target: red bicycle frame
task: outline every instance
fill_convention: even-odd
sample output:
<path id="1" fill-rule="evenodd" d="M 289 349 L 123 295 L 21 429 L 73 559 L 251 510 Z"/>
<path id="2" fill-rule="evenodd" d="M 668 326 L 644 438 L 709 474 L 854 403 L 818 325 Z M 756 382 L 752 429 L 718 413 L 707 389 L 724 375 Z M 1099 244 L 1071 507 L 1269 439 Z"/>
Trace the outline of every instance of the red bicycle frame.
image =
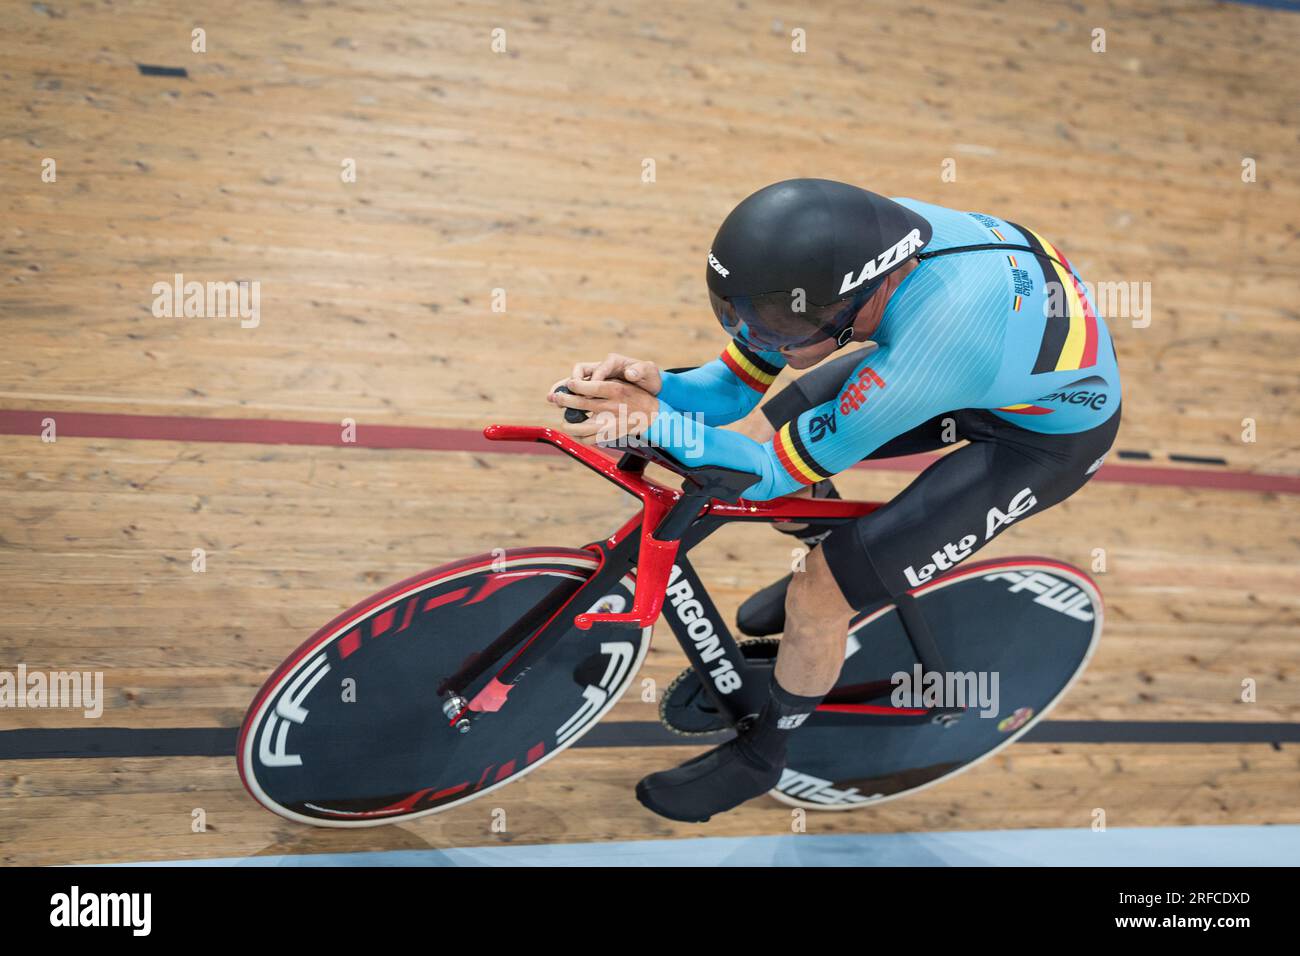
<path id="1" fill-rule="evenodd" d="M 626 613 L 585 613 L 575 616 L 575 625 L 585 631 L 597 623 L 625 623 L 648 627 L 658 619 L 681 538 L 659 539 L 652 534 L 684 496 L 684 491 L 671 489 L 644 476 L 640 471 L 623 468 L 606 451 L 579 443 L 567 435 L 549 427 L 494 425 L 484 428 L 484 436 L 491 441 L 529 441 L 550 444 L 607 478 L 642 501 L 644 511 L 634 516 L 608 540 L 612 547 L 639 526 L 642 530 L 638 551 L 636 584 L 633 608 Z M 858 518 L 879 508 L 881 503 L 786 497 L 763 501 L 722 501 L 710 497 L 692 518 L 708 515 L 723 519 L 770 521 L 809 521 Z"/>

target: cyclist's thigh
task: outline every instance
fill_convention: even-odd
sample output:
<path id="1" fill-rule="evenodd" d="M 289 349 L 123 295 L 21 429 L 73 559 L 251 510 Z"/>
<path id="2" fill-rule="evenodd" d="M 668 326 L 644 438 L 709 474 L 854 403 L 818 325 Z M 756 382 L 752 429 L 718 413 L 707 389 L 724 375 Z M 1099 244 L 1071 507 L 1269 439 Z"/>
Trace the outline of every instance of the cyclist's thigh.
<path id="1" fill-rule="evenodd" d="M 972 555 L 1008 527 L 1063 501 L 1086 483 L 1112 442 L 1119 422 L 1119 409 L 1110 421 L 1089 431 L 1070 435 L 1046 435 L 1024 431 L 986 412 L 962 411 L 962 434 L 971 441 L 927 468 L 905 490 L 880 509 L 850 525 L 838 526 L 821 545 L 831 571 L 851 605 L 861 610 L 928 581 Z"/>

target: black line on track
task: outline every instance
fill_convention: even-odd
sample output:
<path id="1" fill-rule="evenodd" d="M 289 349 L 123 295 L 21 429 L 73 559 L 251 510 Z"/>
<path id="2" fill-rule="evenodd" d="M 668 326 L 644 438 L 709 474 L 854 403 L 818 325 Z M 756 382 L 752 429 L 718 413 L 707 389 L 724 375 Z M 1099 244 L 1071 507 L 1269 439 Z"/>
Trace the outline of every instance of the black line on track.
<path id="1" fill-rule="evenodd" d="M 1229 464 L 1227 459 L 1221 457 L 1192 455 L 1171 452 L 1164 456 L 1169 460 L 1175 462 L 1206 465 L 1225 466 Z M 1152 453 L 1142 450 L 1117 450 L 1116 455 L 1123 460 L 1139 460 L 1150 461 L 1156 459 Z"/>
<path id="2" fill-rule="evenodd" d="M 198 727 L 194 728 L 35 728 L 0 731 L 0 760 L 153 757 L 234 757 L 237 729 L 229 727 Z M 1064 721 L 1043 721 L 1020 739 L 1028 743 L 1071 744 L 1127 743 L 1134 744 L 1196 744 L 1219 743 L 1268 744 L 1300 743 L 1300 723 Z M 724 733 L 685 738 L 671 733 L 656 722 L 621 722 L 600 723 L 574 746 L 579 747 L 701 746 L 727 739 Z"/>
<path id="3" fill-rule="evenodd" d="M 137 63 L 139 74 L 146 76 L 176 77 L 187 78 L 188 74 L 187 69 L 182 67 L 170 67 Z"/>

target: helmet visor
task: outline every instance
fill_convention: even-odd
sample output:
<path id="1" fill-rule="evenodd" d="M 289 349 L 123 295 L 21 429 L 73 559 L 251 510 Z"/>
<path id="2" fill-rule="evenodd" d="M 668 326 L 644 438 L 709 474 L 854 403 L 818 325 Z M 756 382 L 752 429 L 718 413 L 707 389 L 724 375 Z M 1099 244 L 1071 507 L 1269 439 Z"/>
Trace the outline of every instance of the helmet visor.
<path id="1" fill-rule="evenodd" d="M 777 292 L 758 295 L 723 298 L 710 290 L 710 302 L 717 319 L 731 337 L 741 339 L 758 351 L 777 351 L 783 348 L 798 348 L 810 346 L 837 337 L 849 326 L 874 289 L 870 289 L 848 298 L 822 306 L 804 302 L 787 292 Z"/>

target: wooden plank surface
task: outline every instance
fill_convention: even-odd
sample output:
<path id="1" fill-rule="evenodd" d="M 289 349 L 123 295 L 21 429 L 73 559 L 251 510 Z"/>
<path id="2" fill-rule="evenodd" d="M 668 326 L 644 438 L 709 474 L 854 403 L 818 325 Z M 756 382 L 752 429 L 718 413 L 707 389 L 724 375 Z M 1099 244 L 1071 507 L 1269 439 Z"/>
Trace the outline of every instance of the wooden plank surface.
<path id="1" fill-rule="evenodd" d="M 1127 393 L 1118 448 L 1222 458 L 1236 470 L 1300 474 L 1296 413 L 1300 262 L 1296 245 L 1299 16 L 1241 5 L 946 2 L 941 5 L 824 3 L 793 12 L 777 4 L 382 4 L 361 0 L 336 8 L 243 1 L 215 19 L 170 1 L 120 7 L 15 5 L 0 36 L 0 226 L 0 407 L 482 428 L 488 422 L 553 423 L 540 395 L 576 361 L 614 349 L 672 366 L 705 362 L 722 347 L 701 280 L 703 255 L 722 215 L 752 189 L 790 175 L 818 175 L 1031 224 L 1060 244 L 1088 280 L 1150 284 L 1151 324 L 1112 318 Z M 0 435 L 0 667 L 103 669 L 108 695 L 104 727 L 234 726 L 264 675 L 307 633 L 371 591 L 420 569 L 495 547 L 581 543 L 606 534 L 631 511 L 626 498 L 562 458 L 437 452 Z M 1290 495 L 1095 483 L 1074 500 L 1018 526 L 986 554 L 1045 553 L 1090 568 L 1095 548 L 1106 549 L 1107 633 L 1092 667 L 1053 716 L 1074 720 L 1295 722 L 1300 716 L 1298 502 Z M 688 747 L 580 749 L 487 800 L 405 827 L 331 835 L 277 821 L 244 796 L 230 760 L 199 757 L 0 761 L 0 861 L 47 863 L 688 835 L 635 803 L 634 781 L 695 752 Z M 1089 825 L 1092 807 L 1106 807 L 1111 826 L 1298 822 L 1296 745 L 1020 745 L 951 784 L 865 812 L 809 816 L 809 832 Z M 760 527 L 733 527 L 701 547 L 696 561 L 724 613 L 786 569 L 791 541 Z M 154 317 L 152 286 L 180 271 L 188 279 L 261 283 L 261 321 Z M 788 832 L 789 810 L 764 799 L 709 825 L 716 835 Z M 836 481 L 848 497 L 887 498 L 907 482 L 905 472 L 857 472 Z M 642 675 L 665 687 L 685 661 L 663 628 Z M 66 711 L 0 711 L 0 729 L 88 725 Z M 654 721 L 654 707 L 630 695 L 609 719 Z M 188 78 L 141 76 L 137 63 L 186 67 Z M 493 806 L 508 810 L 508 836 L 487 830 Z M 189 832 L 193 807 L 209 810 L 208 833 Z M 189 52 L 193 27 L 207 29 L 207 53 Z M 208 571 L 190 571 L 192 548 L 208 551 Z M 491 30 L 505 28 L 508 53 L 491 52 Z M 57 161 L 58 182 L 40 181 L 44 158 Z M 1258 182 L 1242 182 L 1242 159 L 1257 161 Z M 357 161 L 357 182 L 339 181 L 344 159 Z M 790 50 L 794 28 L 807 31 L 807 53 Z M 1257 702 L 1240 702 L 1245 679 L 1257 682 Z M 1096 27 L 1106 29 L 1107 52 L 1090 49 Z M 1257 442 L 1242 441 L 1243 418 L 1256 422 Z"/>

